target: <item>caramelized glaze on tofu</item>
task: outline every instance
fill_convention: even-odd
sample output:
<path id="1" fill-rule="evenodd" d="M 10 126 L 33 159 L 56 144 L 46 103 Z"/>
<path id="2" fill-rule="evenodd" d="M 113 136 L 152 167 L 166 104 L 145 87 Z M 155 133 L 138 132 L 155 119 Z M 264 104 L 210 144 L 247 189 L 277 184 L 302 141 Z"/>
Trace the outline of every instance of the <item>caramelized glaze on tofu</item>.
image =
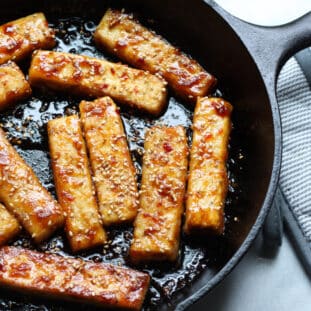
<path id="1" fill-rule="evenodd" d="M 154 74 L 158 73 L 165 79 L 178 96 L 186 100 L 195 102 L 197 96 L 203 96 L 209 93 L 216 82 L 215 78 L 204 70 L 197 62 L 186 55 L 153 32 L 144 27 L 129 14 L 116 10 L 108 9 L 97 28 L 94 35 L 94 38 L 97 45 L 101 46 L 113 54 L 115 54 L 123 60 L 135 67 L 148 71 Z"/>
<path id="2" fill-rule="evenodd" d="M 103 263 L 95 263 L 79 259 L 67 258 L 52 254 L 47 254 L 15 247 L 4 247 L 0 249 L 0 285 L 9 287 L 13 289 L 27 291 L 42 296 L 47 296 L 70 300 L 74 299 L 83 303 L 91 303 L 103 307 L 131 310 L 140 310 L 149 286 L 149 278 L 148 274 L 123 267 L 119 267 Z"/>
<path id="3" fill-rule="evenodd" d="M 130 248 L 130 258 L 133 263 L 152 261 L 164 261 L 162 260 L 174 261 L 177 259 L 179 246 L 181 221 L 183 212 L 183 204 L 187 172 L 187 157 L 188 153 L 187 140 L 185 130 L 181 125 L 176 127 L 153 127 L 147 131 L 145 139 L 145 151 L 143 159 L 142 181 L 140 197 L 140 208 L 134 226 L 134 236 L 132 244 Z"/>
<path id="4" fill-rule="evenodd" d="M 138 193 L 135 174 L 135 169 L 130 155 L 122 122 L 118 109 L 110 97 L 103 97 L 92 102 L 82 101 L 80 105 L 81 118 L 92 167 L 99 205 L 104 225 L 108 226 L 128 222 L 132 222 L 136 217 L 138 205 Z"/>
<path id="5" fill-rule="evenodd" d="M 66 218 L 65 227 L 68 239 L 70 243 L 71 249 L 75 252 L 91 248 L 103 244 L 106 240 L 106 235 L 102 226 L 102 222 L 99 213 L 91 177 L 84 139 L 83 138 L 79 117 L 75 115 L 74 116 L 64 117 L 48 121 L 48 133 L 51 158 L 55 185 L 59 203 L 67 214 Z"/>
<path id="6" fill-rule="evenodd" d="M 10 62 L 0 65 L 0 111 L 10 107 L 14 103 L 18 101 L 26 98 L 31 95 L 31 89 L 22 72 L 17 65 L 13 62 L 9 61 Z"/>
<path id="7" fill-rule="evenodd" d="M 19 221 L 37 243 L 47 239 L 55 230 L 63 225 L 64 221 L 64 217 L 62 209 L 47 190 L 43 187 L 31 168 L 25 162 L 6 138 L 4 130 L 0 129 L 0 199 L 11 213 L 16 216 Z"/>
<path id="8" fill-rule="evenodd" d="M 9 60 L 13 60 L 18 61 L 28 56 L 36 49 L 50 49 L 54 47 L 56 42 L 54 32 L 48 25 L 48 23 L 43 13 L 36 13 L 31 15 L 12 21 L 0 26 L 0 64 L 7 62 Z"/>
<path id="9" fill-rule="evenodd" d="M 21 228 L 18 222 L 15 217 L 12 216 L 0 202 L 0 246 L 4 245 L 12 239 L 19 233 Z"/>
<path id="10" fill-rule="evenodd" d="M 196 105 L 193 122 L 193 138 L 190 156 L 190 164 L 186 205 L 186 216 L 184 229 L 186 233 L 204 233 L 204 231 L 219 234 L 223 233 L 224 227 L 224 207 L 228 184 L 226 167 L 226 163 L 228 152 L 228 143 L 231 127 L 231 117 L 232 106 L 227 102 L 220 98 L 199 98 Z"/>
<path id="11" fill-rule="evenodd" d="M 33 56 L 29 73 L 29 80 L 31 85 L 39 87 L 45 86 L 57 91 L 61 91 L 89 97 L 96 97 L 109 96 L 121 103 L 138 109 L 153 115 L 158 115 L 162 112 L 166 105 L 167 92 L 164 80 L 145 71 L 134 69 L 122 64 L 109 62 L 105 60 L 85 56 L 59 52 L 43 51 L 36 51 Z"/>

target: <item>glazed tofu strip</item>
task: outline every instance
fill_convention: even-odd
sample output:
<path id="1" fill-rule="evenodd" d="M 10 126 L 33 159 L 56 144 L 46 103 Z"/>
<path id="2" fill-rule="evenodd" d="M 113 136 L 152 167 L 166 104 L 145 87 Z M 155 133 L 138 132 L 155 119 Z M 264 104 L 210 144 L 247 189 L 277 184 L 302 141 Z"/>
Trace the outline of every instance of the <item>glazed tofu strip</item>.
<path id="1" fill-rule="evenodd" d="M 0 65 L 0 110 L 4 110 L 6 108 L 10 107 L 10 105 L 20 100 L 27 98 L 31 93 L 31 89 L 23 74 L 17 65 L 13 62 L 9 61 L 10 62 Z"/>
<path id="2" fill-rule="evenodd" d="M 15 247 L 4 247 L 0 249 L 0 286 L 30 292 L 35 294 L 70 300 L 76 300 L 83 303 L 91 303 L 103 307 L 131 310 L 140 310 L 146 294 L 149 284 L 149 278 L 148 274 L 127 268 L 115 266 L 103 263 L 95 263 L 79 259 L 67 258 L 52 254 L 48 254 Z"/>
<path id="3" fill-rule="evenodd" d="M 162 260 L 174 261 L 177 259 L 179 246 L 181 221 L 183 212 L 183 203 L 187 172 L 187 157 L 188 153 L 187 140 L 185 130 L 181 125 L 176 127 L 153 127 L 147 131 L 145 139 L 142 176 L 140 199 L 140 208 L 134 226 L 134 236 L 132 244 L 130 248 L 130 258 L 133 263 L 137 263 L 149 261 L 164 261 Z"/>
<path id="4" fill-rule="evenodd" d="M 0 246 L 4 245 L 12 239 L 19 233 L 21 228 L 16 218 L 11 215 L 4 206 L 0 202 Z"/>
<path id="5" fill-rule="evenodd" d="M 166 82 L 160 78 L 141 70 L 134 69 L 122 64 L 112 63 L 102 59 L 98 59 L 86 56 L 72 54 L 59 52 L 43 51 L 36 51 L 33 56 L 29 73 L 29 81 L 32 86 L 42 87 L 43 86 L 51 88 L 57 91 L 66 91 L 74 94 L 96 98 L 108 95 L 120 103 L 133 107 L 154 115 L 160 115 L 166 104 L 166 97 L 167 93 L 165 84 Z"/>
<path id="6" fill-rule="evenodd" d="M 217 234 L 223 233 L 224 227 L 224 206 L 228 185 L 226 167 L 226 163 L 228 151 L 228 143 L 231 127 L 231 121 L 230 119 L 232 107 L 229 103 L 220 98 L 199 98 L 196 105 L 193 122 L 193 139 L 190 157 L 190 167 L 187 192 L 186 211 L 185 225 L 184 229 L 186 233 L 194 233 L 209 232 Z"/>
<path id="7" fill-rule="evenodd" d="M 93 187 L 85 145 L 78 116 L 74 115 L 48 121 L 48 133 L 51 158 L 55 185 L 59 203 L 67 214 L 66 218 L 65 227 L 68 239 L 70 243 L 71 249 L 75 252 L 91 248 L 103 244 L 106 240 L 106 235 L 102 226 L 95 195 L 95 191 Z"/>
<path id="8" fill-rule="evenodd" d="M 92 102 L 82 101 L 80 105 L 81 118 L 92 167 L 100 210 L 103 222 L 106 226 L 132 222 L 136 217 L 138 205 L 138 193 L 135 174 L 135 169 L 130 155 L 122 122 L 118 109 L 110 97 L 103 97 Z"/>
<path id="9" fill-rule="evenodd" d="M 24 228 L 28 231 L 34 240 L 38 243 L 48 238 L 55 230 L 63 225 L 64 221 L 64 217 L 62 209 L 45 188 L 41 184 L 31 168 L 26 164 L 6 138 L 4 130 L 0 129 L 0 199 L 11 213 L 15 215 Z"/>
<path id="10" fill-rule="evenodd" d="M 116 10 L 109 9 L 102 19 L 95 32 L 94 37 L 96 44 L 116 55 L 126 62 L 141 69 L 146 70 L 154 74 L 158 73 L 164 78 L 179 97 L 194 102 L 197 96 L 203 96 L 209 93 L 211 89 L 216 83 L 216 79 L 202 68 L 197 62 L 186 55 L 153 32 L 144 27 L 130 15 Z"/>
<path id="11" fill-rule="evenodd" d="M 48 49 L 53 48 L 56 42 L 54 32 L 48 25 L 48 23 L 43 13 L 36 13 L 5 24 L 0 27 L 0 64 L 7 62 L 9 60 L 13 60 L 18 61 L 28 56 L 36 49 Z"/>

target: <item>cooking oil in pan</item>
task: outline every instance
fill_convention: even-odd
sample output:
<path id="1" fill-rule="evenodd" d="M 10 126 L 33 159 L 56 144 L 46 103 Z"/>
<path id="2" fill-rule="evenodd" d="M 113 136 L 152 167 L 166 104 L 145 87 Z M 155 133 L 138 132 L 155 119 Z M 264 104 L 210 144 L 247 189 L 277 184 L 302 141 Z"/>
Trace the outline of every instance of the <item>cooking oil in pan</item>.
<path id="1" fill-rule="evenodd" d="M 34 90 L 32 98 L 19 104 L 12 110 L 0 115 L 0 121 L 10 140 L 22 156 L 33 168 L 45 187 L 55 195 L 47 143 L 46 125 L 49 120 L 59 116 L 75 114 L 78 110 L 79 98 L 72 98 L 62 95 Z M 157 309 L 160 305 L 169 307 L 177 293 L 188 287 L 205 270 L 210 270 L 211 277 L 230 257 L 232 253 L 227 237 L 231 231 L 227 229 L 223 237 L 213 239 L 209 242 L 204 244 L 182 237 L 179 260 L 174 264 L 149 265 L 140 268 L 150 274 L 152 278 L 150 287 L 144 306 L 144 310 L 150 310 Z M 138 174 L 138 181 L 140 181 L 142 155 L 145 129 L 155 124 L 176 125 L 182 125 L 186 127 L 190 144 L 191 142 L 191 128 L 192 113 L 191 109 L 170 95 L 168 109 L 160 118 L 154 119 L 139 115 L 130 110 L 122 108 L 121 113 L 128 139 L 131 152 Z M 80 18 L 56 19 L 52 25 L 56 29 L 57 43 L 55 50 L 117 60 L 110 56 L 103 54 L 95 48 L 92 38 L 96 25 L 93 21 L 85 20 Z M 132 237 L 132 226 L 108 229 L 109 241 L 103 248 L 80 254 L 80 257 L 98 262 L 106 262 L 119 265 L 128 265 L 127 254 Z M 238 145 L 237 134 L 234 129 L 231 136 L 230 156 L 228 162 L 228 167 L 230 183 L 226 206 L 226 224 L 237 220 L 242 211 L 238 209 L 239 201 L 238 173 L 241 168 L 242 153 Z M 59 311 L 72 310 L 72 305 L 65 304 L 54 301 L 42 301 L 38 298 L 22 296 L 12 292 L 2 292 L 0 296 L 0 310 L 40 310 Z M 11 244 L 29 248 L 70 256 L 70 252 L 64 234 L 60 232 L 52 238 L 39 246 L 34 246 L 26 234 L 20 237 Z M 79 305 L 79 310 L 94 310 L 90 307 Z M 218 89 L 213 96 L 218 96 L 222 94 Z M 23 64 L 26 72 L 29 64 Z"/>

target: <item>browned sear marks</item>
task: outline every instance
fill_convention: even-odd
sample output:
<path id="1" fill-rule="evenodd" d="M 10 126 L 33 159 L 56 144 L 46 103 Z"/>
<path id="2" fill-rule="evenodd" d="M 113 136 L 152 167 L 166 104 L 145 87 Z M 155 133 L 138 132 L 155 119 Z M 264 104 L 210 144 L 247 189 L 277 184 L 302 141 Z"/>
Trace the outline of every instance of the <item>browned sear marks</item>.
<path id="1" fill-rule="evenodd" d="M 104 96 L 109 96 L 120 103 L 137 109 L 152 115 L 157 115 L 161 114 L 166 106 L 167 92 L 166 87 L 166 83 L 163 79 L 142 70 L 134 69 L 119 63 L 112 63 L 105 60 L 86 56 L 67 53 L 48 51 L 36 51 L 33 56 L 29 73 L 29 81 L 32 86 L 41 87 L 48 87 L 54 90 L 79 95 L 96 98 Z"/>
<path id="2" fill-rule="evenodd" d="M 54 32 L 48 25 L 48 23 L 43 13 L 37 13 L 12 21 L 0 26 L 0 65 L 10 60 L 19 61 L 28 56 L 36 49 L 50 49 L 54 47 L 56 42 Z"/>
<path id="3" fill-rule="evenodd" d="M 70 243 L 71 249 L 75 252 L 101 245 L 106 241 L 106 235 L 104 231 L 100 217 L 95 195 L 95 191 L 92 182 L 86 150 L 81 128 L 80 121 L 77 115 L 73 115 L 48 121 L 48 133 L 51 158 L 55 185 L 58 198 L 60 204 L 66 213 L 65 229 Z"/>
<path id="4" fill-rule="evenodd" d="M 231 117 L 232 106 L 227 102 L 220 98 L 209 98 L 205 97 L 198 99 L 194 113 L 193 126 L 193 137 L 192 146 L 190 154 L 190 166 L 187 193 L 185 226 L 184 229 L 186 233 L 204 233 L 205 231 L 220 234 L 224 232 L 224 207 L 228 186 L 226 166 L 226 162 L 228 154 L 228 143 L 231 127 Z"/>
<path id="5" fill-rule="evenodd" d="M 155 126 L 148 130 L 145 137 L 145 151 L 143 159 L 142 182 L 140 194 L 140 208 L 134 226 L 134 236 L 132 244 L 130 248 L 130 260 L 135 263 L 150 261 L 176 261 L 179 247 L 181 219 L 183 212 L 183 204 L 187 172 L 187 159 L 188 151 L 187 140 L 185 130 L 182 126 L 170 127 L 163 127 Z"/>
<path id="6" fill-rule="evenodd" d="M 103 97 L 92 102 L 82 101 L 80 105 L 80 112 L 91 164 L 94 175 L 94 180 L 96 188 L 100 211 L 104 225 L 113 225 L 131 222 L 135 219 L 137 213 L 138 203 L 138 192 L 137 188 L 135 170 L 128 147 L 121 118 L 119 113 L 119 109 L 110 97 Z"/>
<path id="7" fill-rule="evenodd" d="M 47 190 L 42 186 L 39 180 L 31 168 L 27 165 L 7 139 L 4 131 L 0 128 L 0 201 L 4 203 L 6 207 L 11 213 L 17 217 L 23 227 L 27 230 L 34 240 L 38 243 L 46 239 L 57 229 L 63 225 L 64 221 L 64 217 L 62 209 Z"/>
<path id="8" fill-rule="evenodd" d="M 1 111 L 5 109 L 10 107 L 12 104 L 24 99 L 31 95 L 31 88 L 24 75 L 17 65 L 14 62 L 10 61 L 6 63 L 1 65 L 0 66 L 0 109 Z"/>
<path id="9" fill-rule="evenodd" d="M 4 205 L 0 203 L 0 246 L 4 245 L 12 239 L 19 233 L 21 228 L 16 218 L 8 212 Z"/>
<path id="10" fill-rule="evenodd" d="M 130 310 L 140 310 L 146 294 L 149 284 L 149 278 L 148 274 L 123 267 L 119 267 L 103 263 L 95 263 L 78 259 L 67 258 L 52 254 L 47 254 L 15 247 L 4 247 L 0 249 L 0 282 L 2 286 L 7 286 L 14 289 L 30 291 L 35 294 L 55 297 L 70 300 L 75 299 L 81 302 L 94 304 L 103 307 L 116 308 Z"/>
<path id="11" fill-rule="evenodd" d="M 168 83 L 178 96 L 188 101 L 195 103 L 197 97 L 209 94 L 216 83 L 216 79 L 202 68 L 199 63 L 183 53 L 158 35 L 144 27 L 129 14 L 116 10 L 108 9 L 97 28 L 94 35 L 95 42 L 110 52 L 115 54 L 123 60 L 136 67 L 162 76 Z"/>

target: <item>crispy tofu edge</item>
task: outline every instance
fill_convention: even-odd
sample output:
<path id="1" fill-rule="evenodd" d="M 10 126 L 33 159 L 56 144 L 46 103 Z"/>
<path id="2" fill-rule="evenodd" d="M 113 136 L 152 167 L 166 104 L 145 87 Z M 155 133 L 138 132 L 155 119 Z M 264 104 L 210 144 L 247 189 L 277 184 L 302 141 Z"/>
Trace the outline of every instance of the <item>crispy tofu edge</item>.
<path id="1" fill-rule="evenodd" d="M 54 179 L 55 186 L 58 197 L 60 204 L 67 214 L 65 224 L 65 229 L 72 251 L 75 253 L 92 248 L 97 247 L 105 243 L 107 239 L 106 233 L 102 225 L 99 213 L 97 202 L 95 195 L 94 196 L 94 200 L 95 205 L 91 207 L 92 209 L 95 207 L 98 214 L 98 223 L 99 227 L 92 229 L 96 230 L 94 241 L 89 241 L 89 243 L 84 239 L 80 245 L 75 234 L 69 230 L 70 222 L 74 221 L 69 218 L 70 210 L 69 212 L 70 207 L 65 207 L 66 203 L 61 198 L 60 194 L 62 191 L 62 181 L 58 177 L 58 171 L 56 168 L 57 164 L 53 158 L 54 155 L 55 145 L 57 142 L 52 141 L 51 137 L 57 129 L 61 122 L 60 120 L 64 120 L 64 124 L 66 122 L 65 120 L 69 118 L 73 118 L 77 119 L 79 124 L 79 128 L 76 136 L 81 140 L 82 148 L 86 155 L 86 147 L 81 128 L 79 116 L 75 115 L 51 120 L 47 124 L 49 141 L 50 153 L 52 160 L 52 167 Z M 88 158 L 87 157 L 84 159 L 87 165 L 86 169 L 89 173 L 85 178 L 89 180 L 91 184 L 92 189 L 90 189 L 91 192 L 95 191 L 91 175 L 90 167 Z M 75 215 L 76 218 L 79 215 Z"/>
<path id="2" fill-rule="evenodd" d="M 179 134 L 178 131 L 182 130 L 184 135 L 186 151 L 184 155 L 185 166 L 184 168 L 185 170 L 183 194 L 181 196 L 180 217 L 176 222 L 176 226 L 175 230 L 178 237 L 178 240 L 174 246 L 166 253 L 159 253 L 157 250 L 153 251 L 148 250 L 148 252 L 141 248 L 137 247 L 136 242 L 135 229 L 138 225 L 138 221 L 140 221 L 140 214 L 144 213 L 144 209 L 140 202 L 140 206 L 137 217 L 134 223 L 134 234 L 132 242 L 130 247 L 129 254 L 129 258 L 132 263 L 137 265 L 148 262 L 165 261 L 169 261 L 173 262 L 177 260 L 179 250 L 180 238 L 181 230 L 182 218 L 184 211 L 184 198 L 186 190 L 186 183 L 188 163 L 188 146 L 185 128 L 181 126 L 167 127 L 154 126 L 147 131 L 145 135 L 145 153 L 143 161 L 143 165 L 142 188 L 145 183 L 144 172 L 145 169 L 146 145 L 147 144 L 151 143 L 152 137 L 150 139 L 151 134 L 154 129 L 156 130 L 161 129 L 167 130 L 172 128 L 176 128 L 176 134 Z M 141 202 L 142 194 L 140 194 L 140 200 Z M 144 221 L 144 218 L 141 219 Z"/>
<path id="3" fill-rule="evenodd" d="M 1 73 L 1 68 L 9 68 L 15 71 L 15 74 L 20 76 L 20 77 L 23 82 L 23 87 L 18 89 L 18 90 L 14 89 L 7 92 L 7 97 L 12 97 L 10 98 L 6 98 L 6 101 L 0 102 L 0 111 L 4 110 L 17 102 L 25 99 L 31 95 L 32 91 L 30 86 L 23 73 L 17 65 L 17 64 L 12 61 L 8 61 L 7 63 L 1 64 L 0 65 L 0 71 Z M 0 79 L 0 85 L 1 83 L 1 77 Z"/>
<path id="4" fill-rule="evenodd" d="M 53 299 L 76 302 L 101 307 L 115 308 L 119 310 L 141 310 L 142 305 L 149 287 L 150 277 L 147 273 L 135 270 L 130 268 L 117 266 L 106 263 L 95 263 L 91 261 L 78 258 L 71 258 L 53 254 L 43 253 L 19 247 L 8 246 L 0 247 L 0 286 L 16 291 Z M 102 274 L 106 271 L 110 282 L 114 279 L 119 282 L 118 287 L 122 287 L 123 291 L 119 290 L 121 298 L 119 301 L 113 294 L 119 289 L 114 289 L 112 283 L 112 290 L 106 289 L 100 291 L 100 283 L 96 282 L 95 274 L 98 270 L 98 276 L 102 278 Z M 62 286 L 55 288 L 55 284 L 49 285 L 50 280 L 40 277 L 40 273 L 54 265 L 55 269 L 47 271 L 56 277 L 51 281 L 57 283 L 56 276 L 58 279 L 62 278 Z M 32 273 L 28 275 L 27 271 L 36 269 L 36 265 L 42 268 L 39 272 L 37 276 Z M 99 288 L 94 293 L 94 287 L 97 283 Z M 20 266 L 23 272 L 19 273 L 17 269 Z M 85 284 L 90 284 L 92 288 L 87 288 Z M 30 283 L 28 282 L 29 277 L 34 280 Z M 125 293 L 124 289 L 128 289 L 128 293 Z M 78 285 L 81 281 L 82 288 Z"/>
<path id="5" fill-rule="evenodd" d="M 7 221 L 5 225 L 2 221 L 0 216 L 0 225 L 3 229 L 4 224 L 6 228 L 6 230 L 3 235 L 4 236 L 0 236 L 0 246 L 2 246 L 13 239 L 14 237 L 18 235 L 21 230 L 21 227 L 19 223 L 15 217 L 6 209 L 4 205 L 0 203 L 0 213 L 5 213 L 5 217 Z"/>
<path id="6" fill-rule="evenodd" d="M 202 224 L 202 226 L 197 225 L 190 223 L 189 218 L 192 212 L 189 211 L 190 207 L 190 201 L 188 193 L 191 186 L 192 180 L 191 176 L 192 166 L 192 155 L 194 152 L 192 147 L 190 153 L 189 172 L 186 203 L 185 216 L 185 221 L 183 230 L 186 234 L 191 235 L 199 235 L 214 234 L 219 235 L 224 232 L 224 204 L 226 196 L 228 189 L 228 179 L 227 175 L 226 162 L 228 154 L 228 142 L 230 134 L 231 128 L 231 113 L 233 108 L 230 103 L 220 98 L 199 97 L 197 100 L 197 104 L 195 108 L 193 126 L 195 128 L 197 116 L 201 107 L 201 103 L 207 100 L 210 102 L 215 100 L 215 105 L 211 103 L 215 110 L 214 115 L 219 115 L 217 117 L 228 118 L 229 122 L 229 127 L 225 133 L 226 137 L 224 139 L 225 146 L 226 150 L 225 155 L 223 159 L 221 159 L 223 167 L 225 174 L 224 179 L 225 188 L 223 194 L 223 206 L 219 209 L 211 210 L 211 216 L 215 221 L 215 217 L 220 221 L 216 227 L 214 223 L 207 227 Z M 193 138 L 195 140 L 194 135 L 198 135 L 202 133 L 193 133 Z M 221 102 L 218 107 L 219 100 Z"/>
<path id="7" fill-rule="evenodd" d="M 44 188 L 36 175 L 33 170 L 24 160 L 6 138 L 6 133 L 0 127 L 0 138 L 11 152 L 13 157 L 16 157 L 18 162 L 23 166 L 30 168 L 31 173 L 34 179 L 37 184 L 48 197 L 59 209 L 57 213 L 58 218 L 56 222 L 49 228 L 51 230 L 46 230 L 39 235 L 34 235 L 28 230 L 25 227 L 23 219 L 14 212 L 11 208 L 7 207 L 10 212 L 15 216 L 26 230 L 32 237 L 35 243 L 39 243 L 45 240 L 49 237 L 58 229 L 63 226 L 65 218 L 64 217 L 63 212 L 61 208 L 58 204 L 53 198 L 51 194 Z"/>
<path id="8" fill-rule="evenodd" d="M 85 96 L 90 99 L 105 97 L 109 97 L 126 107 L 137 109 L 139 111 L 155 117 L 161 115 L 167 106 L 167 93 L 166 82 L 163 78 L 142 70 L 133 68 L 121 63 L 113 63 L 106 60 L 82 55 L 60 52 L 40 50 L 36 50 L 33 54 L 29 71 L 29 82 L 31 86 L 42 89 L 49 88 L 53 90 L 65 92 L 81 96 Z M 157 91 L 161 93 L 158 97 L 152 96 L 152 105 L 145 105 L 149 102 L 147 96 L 142 100 L 139 101 L 131 95 L 134 92 L 126 90 L 131 83 L 127 81 L 127 88 L 122 87 L 122 92 L 112 95 L 113 91 L 107 91 L 106 88 L 112 84 L 106 84 L 101 88 L 92 88 L 83 82 L 77 82 L 79 79 L 88 81 L 88 76 L 82 76 L 78 79 L 72 79 L 69 81 L 62 81 L 55 73 L 47 72 L 40 57 L 50 57 L 54 56 L 63 56 L 68 58 L 75 58 L 80 57 L 85 58 L 86 61 L 92 63 L 97 62 L 97 64 L 101 63 L 103 67 L 109 67 L 114 76 L 119 72 L 126 71 L 137 77 L 147 79 L 150 84 L 152 79 L 157 81 Z M 114 77 L 115 84 L 122 84 L 122 77 Z M 80 75 L 80 71 L 73 72 L 73 76 Z M 155 89 L 149 87 L 149 90 Z M 74 70 L 78 69 L 73 66 Z M 40 68 L 38 70 L 38 63 Z"/>
<path id="9" fill-rule="evenodd" d="M 87 112 L 85 110 L 85 106 L 89 104 L 96 104 L 102 101 L 108 101 L 108 106 L 111 107 L 111 106 L 115 109 L 119 109 L 114 102 L 110 97 L 106 96 L 107 97 L 102 97 L 97 99 L 92 102 L 86 101 L 81 101 L 79 106 L 80 110 L 82 127 L 85 135 L 86 143 L 89 153 L 91 166 L 95 180 L 95 186 L 99 203 L 101 205 L 99 194 L 100 189 L 98 183 L 97 185 L 96 178 L 97 170 L 95 166 L 96 161 L 92 151 L 93 146 L 91 146 L 91 143 L 88 138 L 86 126 L 86 121 L 87 115 L 86 117 Z M 108 226 L 128 223 L 132 223 L 135 219 L 137 215 L 138 205 L 137 203 L 133 208 L 133 212 L 132 212 L 130 217 L 128 217 L 123 221 L 119 220 L 118 222 L 113 221 L 109 221 L 105 219 L 100 206 L 99 209 L 102 215 L 102 219 L 105 226 Z M 129 166 L 128 168 L 133 176 L 133 181 L 136 186 L 134 191 L 136 192 L 138 197 L 137 181 L 136 176 L 136 172 L 131 156 L 127 140 L 126 142 L 126 149 L 128 149 L 123 151 L 127 154 L 127 162 Z M 126 138 L 126 135 L 122 120 L 119 116 L 118 121 L 121 130 Z M 106 116 L 102 117 L 105 118 Z"/>
<path id="10" fill-rule="evenodd" d="M 178 83 L 172 82 L 170 76 L 175 74 L 166 73 L 166 69 L 156 70 L 157 69 L 152 70 L 150 65 L 146 65 L 143 61 L 143 56 L 131 61 L 130 56 L 126 58 L 126 52 L 123 52 L 126 45 L 124 46 L 120 43 L 120 48 L 112 47 L 104 38 L 101 33 L 107 22 L 106 19 L 110 19 L 110 15 L 118 15 L 117 19 L 120 21 L 125 18 L 128 23 L 132 24 L 135 29 L 139 28 L 142 31 L 147 32 L 153 36 L 163 41 L 166 46 L 172 48 L 178 55 L 181 52 L 176 48 L 161 36 L 144 26 L 131 15 L 114 9 L 108 9 L 100 21 L 94 33 L 94 39 L 95 43 L 98 47 L 108 51 L 109 53 L 117 55 L 119 58 L 124 60 L 134 66 L 134 67 L 149 71 L 153 74 L 160 74 L 168 82 L 171 88 L 176 95 L 183 100 L 192 104 L 195 104 L 198 97 L 201 97 L 209 94 L 217 83 L 216 77 L 209 73 L 196 61 L 184 53 L 180 54 L 185 58 L 189 60 L 189 65 L 193 62 L 195 62 L 197 66 L 201 68 L 201 74 L 204 74 L 207 80 L 201 92 L 197 95 L 192 94 L 189 87 L 189 94 L 185 94 L 188 92 L 183 92 L 182 89 L 185 85 L 178 85 Z M 119 25 L 119 21 L 115 21 L 115 25 Z M 128 24 L 126 28 L 130 28 Z M 156 67 L 159 66 L 158 62 Z M 168 51 L 170 54 L 172 51 Z"/>
<path id="11" fill-rule="evenodd" d="M 45 42 L 40 42 L 35 45 L 30 45 L 32 44 L 27 45 L 31 48 L 24 48 L 25 52 L 18 53 L 18 48 L 12 53 L 5 58 L 1 60 L 0 59 L 0 64 L 3 64 L 10 60 L 12 60 L 18 62 L 24 58 L 25 58 L 30 55 L 35 50 L 39 48 L 42 49 L 52 49 L 56 44 L 55 35 L 55 31 L 51 28 L 48 26 L 48 22 L 45 15 L 41 12 L 37 12 L 17 19 L 12 21 L 7 22 L 4 24 L 0 25 L 0 29 L 1 29 L 9 25 L 10 26 L 16 24 L 24 23 L 24 24 L 31 21 L 35 18 L 40 19 L 42 19 L 43 22 L 46 29 L 45 29 L 47 33 Z M 2 34 L 0 31 L 0 35 Z"/>

